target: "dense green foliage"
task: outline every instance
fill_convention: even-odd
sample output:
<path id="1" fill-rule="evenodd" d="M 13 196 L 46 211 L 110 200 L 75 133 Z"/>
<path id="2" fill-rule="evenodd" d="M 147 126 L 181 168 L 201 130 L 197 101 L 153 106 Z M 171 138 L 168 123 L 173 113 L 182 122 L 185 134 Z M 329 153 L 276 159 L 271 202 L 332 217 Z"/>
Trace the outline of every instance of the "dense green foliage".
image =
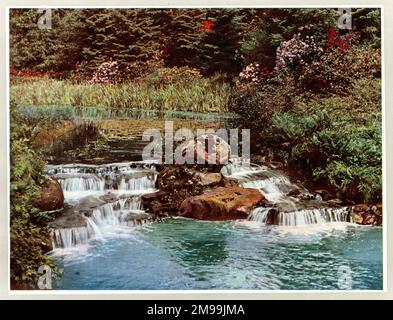
<path id="1" fill-rule="evenodd" d="M 324 38 L 329 26 L 335 25 L 339 14 L 336 9 L 308 9 L 78 9 L 57 9 L 52 11 L 52 30 L 40 30 L 36 24 L 41 14 L 34 9 L 12 9 L 10 17 L 10 50 L 11 66 L 20 70 L 40 71 L 76 69 L 75 65 L 88 75 L 101 63 L 110 59 L 119 61 L 125 78 L 129 79 L 135 75 L 135 71 L 148 61 L 158 59 L 165 67 L 187 66 L 199 69 L 204 74 L 212 74 L 216 72 L 234 75 L 244 66 L 250 63 L 258 63 L 269 68 L 273 68 L 277 48 L 281 42 L 289 39 L 298 32 L 315 37 L 318 41 Z M 380 36 L 380 9 L 353 9 L 353 30 L 362 32 L 362 38 L 368 40 L 373 46 L 379 46 Z"/>
<path id="2" fill-rule="evenodd" d="M 289 163 L 299 163 L 310 169 L 310 174 L 316 179 L 323 179 L 347 197 L 380 200 L 381 180 L 381 94 L 380 8 L 352 8 L 352 30 L 336 30 L 339 12 L 333 8 L 319 9 L 194 9 L 60 9 L 53 12 L 52 30 L 41 30 L 34 26 L 40 14 L 33 9 L 12 9 L 10 22 L 11 44 L 10 50 L 11 66 L 16 69 L 13 75 L 20 75 L 18 70 L 55 71 L 30 81 L 17 76 L 12 78 L 11 96 L 20 104 L 43 105 L 101 106 L 105 107 L 208 112 L 224 112 L 228 110 L 240 114 L 237 123 L 253 130 L 253 151 L 257 152 L 269 150 Z M 237 82 L 231 91 L 232 78 Z M 53 75 L 63 81 L 52 80 Z"/>
<path id="3" fill-rule="evenodd" d="M 317 181 L 325 181 L 340 195 L 352 200 L 381 201 L 382 191 L 382 149 L 381 84 L 380 79 L 363 77 L 359 79 L 352 79 L 345 91 L 334 92 L 333 88 L 330 94 L 327 89 L 323 94 L 317 94 L 313 91 L 304 91 L 300 82 L 293 84 L 266 84 L 249 88 L 232 94 L 229 106 L 230 110 L 239 113 L 244 127 L 250 128 L 257 146 L 252 149 L 274 154 L 275 160 L 284 160 L 287 164 L 296 163 L 307 169 L 312 177 Z"/>
<path id="4" fill-rule="evenodd" d="M 57 9 L 52 11 L 52 30 L 43 30 L 36 27 L 40 14 L 34 9 L 10 9 L 10 37 L 11 97 L 15 102 L 11 107 L 11 281 L 14 288 L 35 287 L 38 265 L 52 263 L 45 254 L 50 248 L 46 217 L 34 206 L 33 201 L 45 179 L 40 158 L 30 147 L 31 130 L 40 121 L 71 118 L 79 112 L 104 114 L 109 106 L 131 117 L 127 110 L 198 112 L 234 112 L 240 116 L 234 118 L 234 125 L 252 129 L 252 152 L 306 168 L 311 179 L 326 183 L 341 197 L 356 201 L 381 202 L 382 192 L 381 46 L 381 29 L 380 8 L 352 9 L 352 30 L 337 30 L 338 11 L 332 8 L 252 9 L 195 9 Z M 51 117 L 28 123 L 15 109 L 20 104 L 41 105 Z M 62 108 L 48 112 L 54 104 Z"/>
<path id="5" fill-rule="evenodd" d="M 73 69 L 78 62 L 82 64 L 84 72 L 88 74 L 102 62 L 110 60 L 119 61 L 125 79 L 134 76 L 135 69 L 152 59 L 159 59 L 168 66 L 183 66 L 198 67 L 202 72 L 229 71 L 233 68 L 233 58 L 240 39 L 238 32 L 239 22 L 236 12 L 245 10 L 159 9 L 75 9 L 59 9 L 52 12 L 52 30 L 41 30 L 35 25 L 40 14 L 35 9 L 12 9 L 10 23 L 11 42 L 11 66 L 18 69 L 25 69 L 37 71 Z M 206 30 L 202 29 L 204 21 L 211 21 L 217 28 Z M 37 43 L 33 50 L 29 50 L 28 43 Z M 231 69 L 224 70 L 225 66 Z M 232 60 L 227 54 L 232 56 Z"/>
<path id="6" fill-rule="evenodd" d="M 29 145 L 30 130 L 17 111 L 16 105 L 12 104 L 11 107 L 11 177 L 10 186 L 11 206 L 10 215 L 11 253 L 10 257 L 11 271 L 11 285 L 13 289 L 24 288 L 36 288 L 38 267 L 42 265 L 51 265 L 51 260 L 46 254 L 50 249 L 49 236 L 49 232 L 46 226 L 48 217 L 41 213 L 39 209 L 34 207 L 34 200 L 37 196 L 40 186 L 45 183 L 45 177 L 42 172 L 44 164 L 38 155 L 33 151 Z"/>
<path id="7" fill-rule="evenodd" d="M 330 107 L 331 100 L 319 102 L 319 107 L 310 112 L 297 114 L 293 112 L 275 114 L 271 130 L 271 141 L 278 145 L 285 145 L 284 158 L 289 162 L 295 162 L 309 168 L 316 179 L 324 179 L 340 193 L 348 198 L 381 201 L 382 189 L 382 130 L 381 111 L 375 110 L 368 116 L 367 123 L 361 124 L 356 121 L 356 116 L 347 116 Z M 367 101 L 373 103 L 373 110 L 380 106 L 380 101 Z"/>

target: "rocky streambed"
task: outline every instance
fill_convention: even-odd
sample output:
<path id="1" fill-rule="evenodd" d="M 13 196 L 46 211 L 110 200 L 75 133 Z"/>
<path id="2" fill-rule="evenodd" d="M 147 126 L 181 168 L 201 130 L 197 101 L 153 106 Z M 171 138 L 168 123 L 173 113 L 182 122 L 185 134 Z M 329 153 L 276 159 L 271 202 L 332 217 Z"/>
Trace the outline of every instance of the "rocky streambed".
<path id="1" fill-rule="evenodd" d="M 101 229 L 110 226 L 126 226 L 142 224 L 146 222 L 158 221 L 170 217 L 179 217 L 212 221 L 252 220 L 268 225 L 291 226 L 300 226 L 342 222 L 376 226 L 382 224 L 382 207 L 362 204 L 345 206 L 341 202 L 324 200 L 320 194 L 311 192 L 301 186 L 294 184 L 281 172 L 268 166 L 254 165 L 245 167 L 241 164 L 232 163 L 225 166 L 215 165 L 211 166 L 191 165 L 159 165 L 152 163 L 132 162 L 101 165 L 91 165 L 77 164 L 48 166 L 46 170 L 50 179 L 39 200 L 40 207 L 44 210 L 50 210 L 58 215 L 49 225 L 52 230 L 54 248 L 73 247 L 87 242 L 102 233 Z"/>
<path id="2" fill-rule="evenodd" d="M 69 164 L 48 166 L 45 171 L 61 186 L 65 199 L 64 212 L 49 225 L 52 229 L 53 256 L 64 271 L 59 282 L 54 286 L 58 289 L 124 289 L 128 290 L 214 289 L 339 289 L 337 280 L 339 268 L 346 266 L 351 268 L 353 276 L 351 287 L 357 289 L 377 289 L 382 287 L 382 245 L 381 228 L 359 226 L 355 221 L 363 212 L 351 206 L 334 205 L 323 200 L 321 196 L 293 183 L 282 173 L 267 166 L 252 166 L 246 169 L 235 164 L 213 168 L 190 166 L 161 166 L 153 163 L 130 162 L 101 165 Z M 363 210 L 373 210 L 368 205 Z"/>
<path id="3" fill-rule="evenodd" d="M 54 217 L 50 225 L 52 240 L 52 254 L 64 271 L 57 289 L 315 289 L 337 289 L 337 270 L 343 266 L 349 266 L 353 272 L 353 288 L 366 289 L 377 289 L 382 287 L 382 228 L 382 207 L 376 204 L 352 203 L 338 198 L 322 188 L 306 188 L 274 163 L 246 164 L 233 157 L 228 165 L 160 165 L 154 162 L 130 161 L 141 150 L 133 150 L 134 144 L 126 139 L 120 143 L 106 138 L 105 143 L 86 143 L 101 151 L 86 161 L 90 148 L 75 148 L 82 132 L 97 131 L 92 127 L 81 125 L 72 129 L 70 124 L 65 123 L 54 132 L 61 137 L 57 139 L 44 129 L 37 132 L 37 148 L 43 148 L 51 164 L 44 168 L 49 179 L 37 200 L 37 206 Z M 320 270 L 316 274 L 309 266 Z M 105 272 L 109 267 L 114 274 Z M 110 144 L 110 157 L 106 155 Z M 110 124 L 115 129 L 117 121 Z M 68 154 L 63 164 L 64 152 Z"/>

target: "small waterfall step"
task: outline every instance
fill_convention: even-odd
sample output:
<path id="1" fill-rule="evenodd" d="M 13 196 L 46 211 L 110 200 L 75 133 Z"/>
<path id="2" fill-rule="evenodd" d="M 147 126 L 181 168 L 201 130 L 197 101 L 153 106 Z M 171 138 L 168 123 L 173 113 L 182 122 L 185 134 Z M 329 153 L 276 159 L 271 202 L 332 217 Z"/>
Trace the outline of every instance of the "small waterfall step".
<path id="1" fill-rule="evenodd" d="M 273 208 L 260 207 L 255 209 L 250 213 L 249 220 L 271 225 L 288 226 L 302 226 L 314 224 L 322 224 L 340 222 L 352 222 L 352 215 L 348 207 L 344 207 L 336 208 L 326 207 L 287 212 L 280 212 Z"/>
<path id="2" fill-rule="evenodd" d="M 81 164 L 49 165 L 45 168 L 46 173 L 58 181 L 63 190 L 67 208 L 65 214 L 53 222 L 52 232 L 53 248 L 70 248 L 80 245 L 87 244 L 90 239 L 101 237 L 107 233 L 118 232 L 120 228 L 137 226 L 153 220 L 152 216 L 141 209 L 141 195 L 157 191 L 155 185 L 157 174 L 155 162 L 140 162 L 125 162 L 100 165 Z"/>
<path id="3" fill-rule="evenodd" d="M 86 227 L 72 227 L 70 228 L 66 228 L 52 229 L 51 233 L 52 241 L 52 248 L 55 249 L 62 248 L 67 249 L 75 247 L 79 245 L 83 245 L 87 244 L 89 239 L 91 238 L 91 234 L 89 234 L 89 229 Z"/>
<path id="4" fill-rule="evenodd" d="M 45 169 L 46 173 L 50 175 L 58 181 L 63 190 L 65 196 L 66 202 L 78 200 L 90 195 L 94 195 L 98 193 L 103 194 L 110 192 L 115 193 L 124 193 L 128 194 L 133 193 L 142 194 L 156 191 L 155 184 L 158 175 L 155 162 L 126 162 L 122 163 L 114 163 L 102 165 L 77 164 L 55 165 L 48 165 Z"/>
<path id="5" fill-rule="evenodd" d="M 45 168 L 45 172 L 50 175 L 58 174 L 63 173 L 88 173 L 92 174 L 113 173 L 128 173 L 145 171 L 156 172 L 157 161 L 134 161 L 132 162 L 125 162 L 105 164 L 101 165 L 83 164 L 78 163 L 59 165 L 47 165 Z"/>
<path id="6" fill-rule="evenodd" d="M 83 213 L 82 215 L 75 213 L 71 215 L 74 219 L 78 215 L 83 221 L 84 226 L 79 226 L 81 221 L 78 221 L 78 226 L 73 227 L 66 227 L 52 228 L 51 232 L 53 249 L 64 248 L 70 248 L 82 245 L 87 244 L 90 239 L 104 235 L 108 231 L 115 227 L 133 227 L 144 224 L 153 220 L 153 216 L 140 209 L 141 204 L 140 197 L 132 197 L 118 200 L 112 203 L 108 203 L 95 208 L 93 210 L 90 214 Z M 55 221 L 54 226 L 59 225 Z"/>
<path id="7" fill-rule="evenodd" d="M 236 179 L 242 187 L 258 189 L 264 195 L 268 202 L 266 207 L 255 208 L 249 215 L 249 220 L 260 222 L 266 224 L 285 226 L 301 226 L 315 224 L 323 224 L 337 222 L 352 222 L 352 215 L 350 211 L 347 207 L 332 207 L 325 203 L 319 195 L 310 193 L 307 189 L 291 182 L 289 178 L 284 174 L 276 169 L 272 169 L 266 166 L 250 165 L 248 163 L 244 166 L 241 160 L 237 159 L 223 168 L 222 173 L 227 176 Z"/>

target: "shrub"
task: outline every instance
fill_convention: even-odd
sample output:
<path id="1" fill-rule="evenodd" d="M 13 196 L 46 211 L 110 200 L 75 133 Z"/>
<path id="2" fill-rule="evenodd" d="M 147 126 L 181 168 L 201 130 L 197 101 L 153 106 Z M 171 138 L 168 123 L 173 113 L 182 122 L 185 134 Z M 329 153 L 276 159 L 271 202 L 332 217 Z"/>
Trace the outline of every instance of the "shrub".
<path id="1" fill-rule="evenodd" d="M 302 37 L 300 33 L 295 35 L 293 38 L 287 41 L 283 41 L 277 49 L 274 73 L 271 77 L 281 81 L 284 79 L 293 81 L 300 90 L 310 90 L 315 92 L 340 91 L 345 91 L 352 81 L 361 78 L 379 78 L 381 74 L 381 51 L 367 44 L 360 45 L 360 34 L 352 31 L 342 35 L 331 27 L 324 43 L 318 43 L 313 36 Z"/>
<path id="2" fill-rule="evenodd" d="M 38 267 L 42 265 L 48 265 L 53 267 L 52 261 L 46 254 L 51 248 L 49 231 L 45 223 L 46 218 L 41 214 L 40 210 L 34 207 L 33 202 L 41 185 L 45 182 L 45 178 L 42 172 L 44 164 L 38 155 L 30 148 L 29 143 L 30 131 L 17 111 L 15 104 L 11 104 L 11 146 L 10 193 L 11 197 L 10 202 L 10 265 L 11 287 L 14 289 L 31 289 L 36 287 Z"/>
<path id="3" fill-rule="evenodd" d="M 118 81 L 119 77 L 119 73 L 118 69 L 119 67 L 117 61 L 115 61 L 109 60 L 111 61 L 101 63 L 97 69 L 94 73 L 92 78 L 90 79 L 89 83 L 95 84 L 102 83 L 114 83 Z"/>
<path id="4" fill-rule="evenodd" d="M 379 78 L 381 74 L 381 57 L 380 50 L 364 45 L 366 46 L 352 47 L 343 53 L 340 49 L 328 52 L 321 57 L 319 61 L 314 60 L 307 64 L 297 71 L 299 72 L 297 83 L 299 87 L 306 90 L 321 91 L 325 91 L 329 89 L 332 91 L 345 91 L 351 83 L 355 80 L 364 78 L 368 79 Z"/>
<path id="5" fill-rule="evenodd" d="M 368 125 L 370 122 L 375 120 L 374 115 L 381 111 L 382 96 L 381 91 L 381 79 L 371 79 L 363 78 L 352 81 L 348 86 L 345 94 L 318 95 L 311 93 L 299 95 L 295 98 L 295 106 L 298 111 L 304 114 L 313 113 L 322 106 L 327 109 L 339 114 L 342 120 L 347 120 L 358 124 L 359 125 Z"/>
<path id="6" fill-rule="evenodd" d="M 233 91 L 229 99 L 228 107 L 229 111 L 239 114 L 239 121 L 241 125 L 246 128 L 253 129 L 252 132 L 254 131 L 260 132 L 269 129 L 273 115 L 277 112 L 285 111 L 291 108 L 292 104 L 293 87 L 289 85 L 283 85 L 279 86 L 270 84 L 259 86 L 254 86 L 241 90 Z"/>
<path id="7" fill-rule="evenodd" d="M 358 45 L 360 40 L 361 32 L 357 32 L 351 31 L 347 34 L 343 35 L 336 31 L 334 27 L 330 27 L 329 29 L 329 33 L 327 35 L 327 42 L 325 43 L 326 47 L 330 48 L 329 52 L 330 51 L 334 50 L 339 52 L 344 53 L 350 49 L 353 45 Z"/>
<path id="8" fill-rule="evenodd" d="M 272 134 L 279 143 L 285 143 L 289 146 L 286 160 L 290 163 L 299 163 L 310 168 L 315 179 L 325 179 L 342 194 L 350 198 L 360 198 L 377 201 L 381 200 L 382 190 L 382 134 L 381 113 L 376 114 L 376 120 L 371 122 L 368 126 L 360 126 L 356 123 L 345 120 L 338 114 L 322 106 L 309 115 L 289 113 L 277 113 L 273 118 Z"/>
<path id="9" fill-rule="evenodd" d="M 252 63 L 248 65 L 239 73 L 239 77 L 236 83 L 236 87 L 239 89 L 243 89 L 241 90 L 247 89 L 252 86 L 260 85 L 268 82 L 270 72 L 266 67 L 264 68 L 260 68 L 259 64 L 254 64 Z"/>
<path id="10" fill-rule="evenodd" d="M 315 40 L 313 36 L 306 36 L 305 38 L 301 38 L 301 33 L 297 34 L 291 39 L 287 41 L 283 41 L 277 49 L 276 54 L 276 61 L 274 71 L 280 78 L 280 74 L 284 73 L 288 73 L 292 74 L 296 73 L 297 69 L 303 66 L 312 60 L 320 56 L 324 49 L 318 45 Z"/>

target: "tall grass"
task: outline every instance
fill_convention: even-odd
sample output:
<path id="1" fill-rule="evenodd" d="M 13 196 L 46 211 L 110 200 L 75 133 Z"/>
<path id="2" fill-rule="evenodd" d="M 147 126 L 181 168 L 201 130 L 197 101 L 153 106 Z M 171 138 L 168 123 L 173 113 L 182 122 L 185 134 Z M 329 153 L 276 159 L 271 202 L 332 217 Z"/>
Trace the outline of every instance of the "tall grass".
<path id="1" fill-rule="evenodd" d="M 207 79 L 196 79 L 184 84 L 170 84 L 159 86 L 152 86 L 142 82 L 131 82 L 119 84 L 91 84 L 87 83 L 79 84 L 74 84 L 70 82 L 51 79 L 38 79 L 34 81 L 26 81 L 14 82 L 11 86 L 11 97 L 18 104 L 41 105 L 66 105 L 86 107 L 92 106 L 96 106 L 115 108 L 129 108 L 150 110 L 171 111 L 214 112 L 226 112 L 228 99 L 230 92 L 230 85 L 223 83 L 213 83 Z"/>

